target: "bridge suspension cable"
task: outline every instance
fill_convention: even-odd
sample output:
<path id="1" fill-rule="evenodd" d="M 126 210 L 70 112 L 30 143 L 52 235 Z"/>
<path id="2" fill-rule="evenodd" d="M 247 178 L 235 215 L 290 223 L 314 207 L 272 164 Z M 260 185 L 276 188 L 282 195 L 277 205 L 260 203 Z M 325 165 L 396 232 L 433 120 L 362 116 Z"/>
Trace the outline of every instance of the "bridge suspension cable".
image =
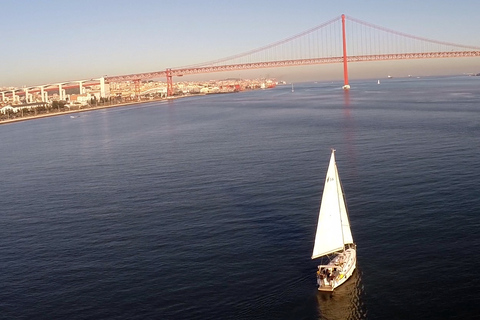
<path id="1" fill-rule="evenodd" d="M 335 48 L 326 42 L 329 38 L 333 38 L 334 34 L 340 30 L 339 20 L 340 16 L 335 18 L 300 33 L 264 46 L 238 54 L 219 59 L 209 61 L 201 63 L 179 67 L 179 69 L 197 67 L 214 66 L 222 64 L 247 63 L 251 63 L 255 61 L 259 61 L 296 59 L 304 59 L 308 56 L 312 57 L 319 57 L 318 50 L 320 48 L 324 49 L 323 56 L 333 56 L 338 53 Z M 331 32 L 334 28 L 336 32 Z"/>
<path id="2" fill-rule="evenodd" d="M 401 32 L 390 29 L 357 19 L 353 17 L 347 16 L 347 27 L 348 31 L 347 40 L 349 44 L 349 56 L 356 56 L 372 55 L 387 54 L 418 53 L 436 52 L 463 51 L 480 50 L 480 47 L 472 46 L 434 40 Z"/>
<path id="3" fill-rule="evenodd" d="M 346 30 L 342 26 L 341 16 L 325 22 L 317 26 L 279 41 L 245 52 L 214 60 L 182 67 L 172 68 L 161 71 L 121 76 L 107 77 L 108 81 L 121 81 L 167 77 L 169 87 L 172 87 L 172 76 L 238 70 L 321 64 L 368 61 L 462 57 L 480 57 L 480 47 L 457 44 L 429 39 L 408 34 L 372 24 L 349 16 L 345 16 Z M 345 30 L 346 53 L 343 52 L 343 34 Z"/>

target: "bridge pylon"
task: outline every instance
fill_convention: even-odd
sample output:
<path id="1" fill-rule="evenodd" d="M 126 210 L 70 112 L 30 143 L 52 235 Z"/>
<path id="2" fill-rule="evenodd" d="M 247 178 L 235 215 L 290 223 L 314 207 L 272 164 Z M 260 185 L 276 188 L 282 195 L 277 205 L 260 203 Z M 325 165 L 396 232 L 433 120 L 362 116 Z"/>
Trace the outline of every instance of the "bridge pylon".
<path id="1" fill-rule="evenodd" d="M 348 80 L 348 71 L 347 58 L 346 39 L 345 20 L 345 16 L 343 13 L 341 17 L 342 19 L 342 30 L 343 50 L 343 56 L 344 76 L 344 84 L 343 89 L 345 90 L 349 90 L 350 86 Z"/>
<path id="2" fill-rule="evenodd" d="M 140 90 L 141 80 L 139 79 L 138 79 L 134 80 L 135 97 L 139 102 L 140 100 Z"/>
<path id="3" fill-rule="evenodd" d="M 173 91 L 173 79 L 172 72 L 170 68 L 169 68 L 167 69 L 166 69 L 167 87 L 167 97 L 169 97 L 173 96 L 174 92 Z"/>

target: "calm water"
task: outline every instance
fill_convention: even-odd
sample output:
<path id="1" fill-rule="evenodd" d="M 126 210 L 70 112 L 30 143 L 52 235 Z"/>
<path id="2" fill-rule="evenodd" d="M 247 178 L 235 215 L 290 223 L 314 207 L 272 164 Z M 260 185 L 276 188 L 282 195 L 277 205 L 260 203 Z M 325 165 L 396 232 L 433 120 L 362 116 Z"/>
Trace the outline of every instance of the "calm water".
<path id="1" fill-rule="evenodd" d="M 189 98 L 83 113 L 73 120 L 68 115 L 0 126 L 1 149 L 0 274 L 0 319 L 438 319 L 442 318 L 473 319 L 480 313 L 480 272 L 478 255 L 480 220 L 480 77 L 420 78 L 356 82 L 347 96 L 340 88 L 340 83 L 309 83 L 296 85 L 294 94 L 288 85 L 269 90 Z M 358 248 L 358 268 L 353 278 L 332 295 L 318 294 L 315 284 L 316 261 L 310 259 L 323 183 L 332 147 L 336 148 L 337 163 L 347 197 L 353 234 Z"/>

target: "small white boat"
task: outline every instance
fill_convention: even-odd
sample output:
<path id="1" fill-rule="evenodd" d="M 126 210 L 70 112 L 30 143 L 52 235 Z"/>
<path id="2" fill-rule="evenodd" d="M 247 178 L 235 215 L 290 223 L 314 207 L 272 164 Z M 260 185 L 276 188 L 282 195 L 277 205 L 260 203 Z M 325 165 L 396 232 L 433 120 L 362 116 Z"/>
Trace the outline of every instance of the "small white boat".
<path id="1" fill-rule="evenodd" d="M 317 227 L 315 241 L 312 255 L 312 259 L 323 257 L 328 258 L 328 262 L 318 266 L 317 277 L 318 290 L 323 291 L 332 291 L 345 282 L 351 277 L 356 267 L 356 248 L 351 231 L 345 199 L 335 160 L 335 150 L 332 149 L 331 156 L 327 173 L 320 207 Z"/>
<path id="2" fill-rule="evenodd" d="M 377 80 L 377 84 L 380 84 L 380 80 Z"/>

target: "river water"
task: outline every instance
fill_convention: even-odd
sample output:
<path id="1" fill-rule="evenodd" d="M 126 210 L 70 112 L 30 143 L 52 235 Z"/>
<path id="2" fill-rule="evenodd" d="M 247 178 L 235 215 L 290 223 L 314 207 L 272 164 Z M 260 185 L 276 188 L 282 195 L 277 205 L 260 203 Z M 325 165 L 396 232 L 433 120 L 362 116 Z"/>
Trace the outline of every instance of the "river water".
<path id="1" fill-rule="evenodd" d="M 472 319 L 480 314 L 480 272 L 478 256 L 480 217 L 480 77 L 463 77 L 390 79 L 352 82 L 352 91 L 342 92 L 340 83 L 296 83 L 294 93 L 289 85 L 267 90 L 194 97 L 82 113 L 74 119 L 67 115 L 1 125 L 0 302 L 0 318 L 7 319 Z M 357 244 L 358 261 L 355 276 L 331 295 L 317 292 L 315 274 L 317 261 L 310 260 L 320 199 L 331 148 L 335 148 L 338 167 L 348 201 L 353 237 Z"/>

